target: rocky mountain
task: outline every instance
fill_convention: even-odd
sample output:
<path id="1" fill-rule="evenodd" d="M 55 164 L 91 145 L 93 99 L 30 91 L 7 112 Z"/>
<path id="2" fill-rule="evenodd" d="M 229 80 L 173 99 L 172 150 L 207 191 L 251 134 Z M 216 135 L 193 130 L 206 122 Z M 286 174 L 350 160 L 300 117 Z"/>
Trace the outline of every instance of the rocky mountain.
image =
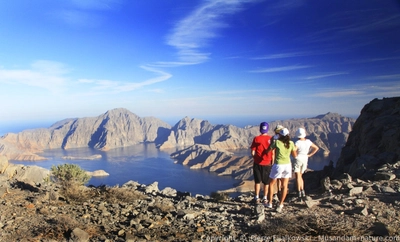
<path id="1" fill-rule="evenodd" d="M 252 176 L 252 159 L 249 155 L 245 156 L 238 156 L 233 154 L 230 150 L 239 149 L 248 149 L 254 136 L 259 135 L 259 126 L 249 126 L 244 129 L 232 126 L 214 126 L 207 125 L 207 131 L 201 133 L 200 122 L 186 119 L 185 121 L 186 125 L 177 125 L 174 127 L 176 131 L 170 131 L 179 133 L 187 139 L 175 139 L 176 143 L 173 143 L 174 140 L 169 138 L 167 142 L 171 145 L 176 144 L 186 144 L 197 143 L 172 153 L 171 156 L 177 163 L 188 166 L 192 169 L 205 169 L 211 172 L 215 172 L 219 175 L 231 176 L 238 180 L 238 186 L 229 191 L 237 191 L 241 192 L 253 189 Z M 320 147 L 321 152 L 325 155 L 327 159 L 334 157 L 339 157 L 340 150 L 344 145 L 355 121 L 354 119 L 346 117 L 333 113 L 329 113 L 311 118 L 284 120 L 270 122 L 270 130 L 269 134 L 273 136 L 273 129 L 276 125 L 280 124 L 289 129 L 293 136 L 295 132 L 299 127 L 304 127 L 308 133 L 307 137 Z M 218 139 L 208 138 L 210 137 L 219 137 Z M 198 133 L 198 136 L 193 135 Z M 194 137 L 189 139 L 187 137 Z"/>
<path id="2" fill-rule="evenodd" d="M 72 119 L 68 119 L 58 122 L 47 129 L 40 129 L 26 130 L 19 133 L 9 133 L 0 138 L 0 154 L 4 155 L 11 160 L 38 160 L 45 159 L 38 154 L 45 149 L 63 148 L 64 149 L 87 147 L 103 150 L 107 150 L 119 147 L 124 147 L 133 145 L 144 142 L 162 142 L 162 137 L 165 137 L 166 132 L 170 130 L 170 125 L 159 119 L 152 117 L 146 117 L 142 118 L 123 108 L 111 110 L 97 117 L 91 117 Z"/>
<path id="3" fill-rule="evenodd" d="M 395 97 L 391 98 L 374 99 L 363 108 L 359 117 L 355 123 L 346 143 L 338 160 L 335 172 L 336 177 L 346 172 L 355 178 L 361 178 L 369 180 L 374 180 L 378 176 L 392 176 L 400 175 L 399 167 L 394 167 L 400 158 L 400 97 Z"/>
<path id="4" fill-rule="evenodd" d="M 225 150 L 230 149 L 236 149 L 247 148 L 251 142 L 253 136 L 259 132 L 257 128 L 241 128 L 231 125 L 211 125 L 208 121 L 196 119 L 191 119 L 186 117 L 179 121 L 171 130 L 166 141 L 160 145 L 160 149 L 173 148 L 184 148 L 196 144 L 211 145 L 216 149 L 221 149 Z"/>
<path id="5" fill-rule="evenodd" d="M 232 198 L 223 193 L 193 196 L 189 193 L 181 192 L 169 187 L 159 191 L 157 182 L 150 184 L 140 184 L 134 181 L 130 181 L 120 187 L 86 187 L 76 190 L 74 194 L 63 194 L 61 188 L 44 182 L 43 177 L 47 176 L 48 171 L 38 167 L 10 166 L 6 157 L 0 155 L 0 229 L 0 241 L 201 241 L 228 241 L 244 240 L 248 241 L 303 240 L 311 241 L 330 240 L 373 240 L 392 241 L 400 236 L 400 149 L 400 97 L 394 98 L 374 99 L 362 109 L 360 116 L 355 123 L 343 148 L 336 167 L 328 167 L 321 171 L 306 172 L 304 176 L 307 196 L 303 198 L 298 198 L 294 189 L 290 189 L 282 212 L 252 203 L 253 193 L 244 193 L 236 198 Z M 217 172 L 231 174 L 238 171 L 245 176 L 244 168 L 250 164 L 226 151 L 218 151 L 214 145 L 196 144 L 183 149 L 172 156 L 183 158 L 180 162 L 195 169 L 212 169 Z M 314 129 L 321 130 L 329 128 L 321 123 L 322 129 L 313 124 Z M 273 199 L 273 206 L 277 207 L 280 201 Z M 301 123 L 291 126 L 287 124 L 292 129 Z"/>
<path id="6" fill-rule="evenodd" d="M 242 128 L 231 125 L 213 125 L 205 120 L 193 119 L 186 117 L 181 120 L 173 127 L 159 119 L 152 117 L 141 118 L 128 110 L 121 108 L 108 111 L 100 116 L 62 120 L 56 123 L 49 128 L 26 130 L 19 133 L 9 133 L 0 138 L 0 155 L 4 155 L 11 160 L 41 160 L 40 152 L 45 149 L 51 149 L 60 148 L 64 149 L 88 147 L 105 151 L 114 148 L 131 146 L 140 143 L 153 142 L 161 149 L 167 149 L 182 150 L 193 145 L 205 145 L 217 151 L 226 151 L 240 149 L 248 149 L 254 136 L 259 134 L 258 125 Z M 355 119 L 340 116 L 339 114 L 328 113 L 314 118 L 296 119 L 270 122 L 270 132 L 272 136 L 272 130 L 277 124 L 281 124 L 288 128 L 293 134 L 298 127 L 303 127 L 307 130 L 309 138 L 315 142 L 325 154 L 336 153 L 340 150 L 346 139 Z"/>

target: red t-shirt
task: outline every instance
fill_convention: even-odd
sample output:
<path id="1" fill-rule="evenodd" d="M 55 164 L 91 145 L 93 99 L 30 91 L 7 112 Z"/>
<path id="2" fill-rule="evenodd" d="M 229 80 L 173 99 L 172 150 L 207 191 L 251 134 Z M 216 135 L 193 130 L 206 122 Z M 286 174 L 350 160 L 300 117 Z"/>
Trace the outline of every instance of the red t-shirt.
<path id="1" fill-rule="evenodd" d="M 272 151 L 265 153 L 265 150 L 270 146 L 271 142 L 271 136 L 267 135 L 259 135 L 254 138 L 250 148 L 255 151 L 254 160 L 255 164 L 263 165 L 263 166 L 272 164 Z"/>

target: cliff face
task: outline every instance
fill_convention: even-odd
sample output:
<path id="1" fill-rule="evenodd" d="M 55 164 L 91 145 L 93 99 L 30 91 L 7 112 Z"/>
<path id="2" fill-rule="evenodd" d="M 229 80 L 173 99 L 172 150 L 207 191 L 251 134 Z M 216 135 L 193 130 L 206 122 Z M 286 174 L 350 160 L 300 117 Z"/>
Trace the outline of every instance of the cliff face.
<path id="1" fill-rule="evenodd" d="M 385 170 L 394 164 L 400 159 L 400 97 L 393 97 L 395 98 L 374 99 L 363 108 L 359 117 L 356 121 L 353 128 L 343 149 L 340 157 L 337 163 L 335 174 L 349 173 L 353 178 L 359 178 L 372 179 L 380 171 Z"/>
<path id="2" fill-rule="evenodd" d="M 195 144 L 212 145 L 217 149 L 235 149 L 246 148 L 248 147 L 252 137 L 258 133 L 258 128 L 245 129 L 230 125 L 212 125 L 207 121 L 196 119 L 191 119 L 187 117 L 179 121 L 171 130 L 167 140 L 160 145 L 160 149 L 173 148 L 184 148 Z"/>
<path id="3" fill-rule="evenodd" d="M 0 139 L 0 154 L 6 155 L 9 160 L 40 160 L 44 158 L 36 154 L 45 149 L 63 148 L 63 149 L 87 147 L 103 150 L 134 145 L 143 142 L 153 142 L 166 136 L 166 130 L 170 130 L 170 125 L 156 118 L 150 117 L 141 118 L 127 110 L 122 108 L 111 110 L 97 117 L 93 117 L 65 120 L 58 122 L 47 129 L 36 129 L 23 131 L 17 134 L 9 133 L 4 136 Z"/>
<path id="4" fill-rule="evenodd" d="M 295 135 L 296 130 L 300 127 L 305 128 L 307 134 L 307 138 L 313 141 L 316 145 L 320 147 L 321 151 L 326 155 L 330 153 L 339 156 L 340 153 L 343 146 L 344 145 L 355 122 L 355 119 L 347 117 L 344 117 L 336 113 L 328 113 L 326 114 L 317 116 L 317 117 L 298 119 L 292 119 L 288 120 L 271 122 L 270 127 L 275 127 L 278 123 L 289 129 L 291 138 L 296 140 Z"/>
<path id="5" fill-rule="evenodd" d="M 254 136 L 259 135 L 259 126 L 250 126 L 245 128 L 241 128 L 230 125 L 220 125 L 212 126 L 209 122 L 186 117 L 179 122 L 172 128 L 167 140 L 159 146 L 160 148 L 187 147 L 196 144 L 211 145 L 218 149 L 232 150 L 235 149 L 248 149 Z M 269 135 L 273 136 L 273 129 L 276 125 L 280 124 L 289 129 L 291 137 L 294 137 L 296 130 L 300 127 L 306 128 L 307 137 L 319 146 L 326 155 L 332 153 L 338 156 L 343 146 L 346 141 L 356 119 L 346 117 L 333 113 L 326 114 L 311 118 L 296 119 L 275 121 L 269 123 L 270 127 Z"/>
<path id="6" fill-rule="evenodd" d="M 254 137 L 259 134 L 259 126 L 254 126 L 246 127 L 244 129 L 232 126 L 208 126 L 203 133 L 198 129 L 194 132 L 189 128 L 193 126 L 188 121 L 189 125 L 174 127 L 186 138 L 186 142 L 178 143 L 182 145 L 194 144 L 186 148 L 170 154 L 177 163 L 189 166 L 192 169 L 205 169 L 211 172 L 215 172 L 219 175 L 227 175 L 242 181 L 252 180 L 253 176 L 252 167 L 253 160 L 250 156 L 250 145 Z M 275 121 L 270 123 L 270 135 L 273 135 L 273 130 L 276 125 L 280 124 L 286 127 L 290 130 L 290 134 L 292 138 L 299 127 L 304 127 L 307 132 L 307 137 L 319 146 L 322 152 L 326 155 L 332 152 L 339 156 L 340 149 L 343 147 L 355 121 L 354 119 L 341 116 L 338 114 L 328 113 L 326 114 L 311 118 L 284 120 L 286 121 Z M 249 149 L 248 156 L 236 156 L 226 150 L 240 149 Z M 170 146 L 176 145 L 178 139 L 172 139 L 170 135 L 169 142 Z M 250 185 L 252 190 L 253 184 Z M 198 136 L 194 136 L 195 132 Z M 296 138 L 291 139 L 296 140 Z"/>

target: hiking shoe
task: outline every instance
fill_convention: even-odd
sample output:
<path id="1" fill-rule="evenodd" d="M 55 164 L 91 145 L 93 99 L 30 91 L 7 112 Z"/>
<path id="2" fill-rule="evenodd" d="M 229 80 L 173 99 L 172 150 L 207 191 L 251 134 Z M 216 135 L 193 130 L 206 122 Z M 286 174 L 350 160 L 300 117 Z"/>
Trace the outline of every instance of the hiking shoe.
<path id="1" fill-rule="evenodd" d="M 276 212 L 281 213 L 283 209 L 283 205 L 279 205 L 279 207 L 277 207 Z"/>
<path id="2" fill-rule="evenodd" d="M 270 203 L 265 203 L 264 206 L 268 208 L 272 208 L 272 204 Z"/>
<path id="3" fill-rule="evenodd" d="M 302 192 L 300 191 L 298 191 L 298 197 L 301 198 L 302 196 Z"/>
<path id="4" fill-rule="evenodd" d="M 255 204 L 260 204 L 261 200 L 259 198 L 255 198 L 254 201 Z"/>
<path id="5" fill-rule="evenodd" d="M 303 190 L 301 191 L 300 192 L 302 197 L 303 197 L 307 196 L 305 195 L 305 191 Z"/>

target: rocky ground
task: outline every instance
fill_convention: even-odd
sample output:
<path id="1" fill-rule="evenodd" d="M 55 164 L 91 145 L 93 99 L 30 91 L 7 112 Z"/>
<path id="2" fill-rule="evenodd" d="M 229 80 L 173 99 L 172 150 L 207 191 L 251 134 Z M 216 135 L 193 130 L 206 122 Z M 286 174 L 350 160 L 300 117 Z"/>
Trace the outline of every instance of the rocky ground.
<path id="1" fill-rule="evenodd" d="M 331 240 L 338 241 L 385 240 L 396 241 L 400 240 L 400 179 L 391 177 L 386 180 L 370 182 L 354 180 L 347 176 L 340 180 L 328 181 L 332 192 L 318 190 L 310 191 L 305 198 L 299 199 L 293 191 L 287 199 L 282 213 L 252 203 L 252 194 L 244 194 L 234 199 L 223 193 L 217 193 L 206 196 L 185 194 L 168 187 L 159 191 L 157 182 L 149 185 L 142 185 L 135 182 L 129 182 L 120 187 L 95 187 L 70 189 L 66 191 L 54 186 L 38 186 L 16 181 L 11 182 L 11 187 L 0 199 L 0 241 L 272 241 L 288 241 L 293 240 L 322 241 Z"/>

